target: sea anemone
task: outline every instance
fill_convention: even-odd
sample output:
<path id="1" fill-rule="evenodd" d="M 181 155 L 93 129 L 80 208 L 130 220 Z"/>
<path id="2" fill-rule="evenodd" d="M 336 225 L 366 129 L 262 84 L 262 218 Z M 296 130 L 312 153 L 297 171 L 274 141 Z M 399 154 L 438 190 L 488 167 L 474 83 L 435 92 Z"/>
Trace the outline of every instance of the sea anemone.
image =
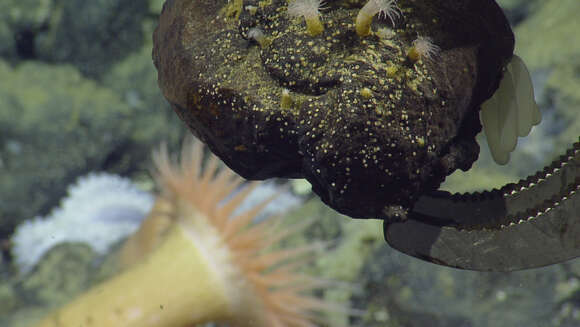
<path id="1" fill-rule="evenodd" d="M 25 273 L 29 271 L 47 251 L 59 243 L 70 242 L 78 242 L 87 244 L 99 254 L 105 254 L 111 246 L 137 230 L 141 222 L 150 210 L 155 198 L 147 192 L 141 190 L 128 179 L 116 175 L 105 173 L 92 173 L 86 176 L 81 177 L 67 189 L 67 197 L 62 200 L 60 206 L 56 208 L 46 217 L 38 217 L 24 222 L 18 226 L 12 238 L 12 253 L 21 272 Z"/>
<path id="2" fill-rule="evenodd" d="M 265 47 L 269 44 L 269 40 L 261 29 L 257 27 L 254 27 L 249 29 L 247 35 L 248 39 L 255 40 L 261 47 Z"/>
<path id="3" fill-rule="evenodd" d="M 407 53 L 407 57 L 413 62 L 417 62 L 420 59 L 425 59 L 430 60 L 437 56 L 441 50 L 439 46 L 436 45 L 430 37 L 421 36 L 417 36 L 417 38 L 413 41 L 412 46 Z"/>
<path id="4" fill-rule="evenodd" d="M 320 34 L 324 31 L 324 27 L 319 19 L 320 11 L 324 5 L 324 1 L 320 0 L 295 0 L 288 5 L 288 14 L 293 17 L 299 17 L 304 16 L 306 23 L 308 32 L 311 36 L 315 36 Z"/>
<path id="5" fill-rule="evenodd" d="M 394 26 L 394 20 L 401 16 L 401 10 L 396 4 L 395 0 L 369 0 L 361 9 L 358 14 L 355 22 L 355 26 L 357 34 L 362 37 L 370 35 L 371 29 L 370 27 L 372 22 L 373 17 L 378 14 L 389 18 Z"/>
<path id="6" fill-rule="evenodd" d="M 136 235 L 142 237 L 131 238 L 128 242 L 145 239 L 148 233 L 158 244 L 149 244 L 152 250 L 140 260 L 110 280 L 93 288 L 76 300 L 44 320 L 39 326 L 78 326 L 91 324 L 100 327 L 117 326 L 121 327 L 144 326 L 189 326 L 212 321 L 228 322 L 231 326 L 313 326 L 318 313 L 335 307 L 309 294 L 314 289 L 326 286 L 329 282 L 316 279 L 297 272 L 297 268 L 311 260 L 316 252 L 322 249 L 321 243 L 289 249 L 279 247 L 278 242 L 309 225 L 308 221 L 280 230 L 281 218 L 272 218 L 256 221 L 256 216 L 270 201 L 266 200 L 244 212 L 235 215 L 236 210 L 256 184 L 243 187 L 244 181 L 227 168 L 221 168 L 218 159 L 212 155 L 202 170 L 202 143 L 184 145 L 179 165 L 170 159 L 164 146 L 154 156 L 156 167 L 155 179 L 161 191 L 153 211 Z M 163 220 L 159 224 L 153 220 Z"/>

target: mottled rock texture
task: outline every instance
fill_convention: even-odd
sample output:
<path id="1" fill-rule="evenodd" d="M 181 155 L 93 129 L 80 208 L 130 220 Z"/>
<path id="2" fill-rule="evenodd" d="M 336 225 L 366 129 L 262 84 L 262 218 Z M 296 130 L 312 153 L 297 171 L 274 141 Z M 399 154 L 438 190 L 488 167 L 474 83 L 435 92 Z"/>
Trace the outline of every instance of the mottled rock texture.
<path id="1" fill-rule="evenodd" d="M 513 53 L 513 35 L 505 17 L 494 1 L 469 0 L 428 2 L 398 1 L 402 14 L 391 31 L 391 20 L 375 17 L 372 29 L 377 32 L 363 39 L 356 35 L 353 22 L 364 1 L 330 1 L 320 15 L 326 30 L 314 38 L 306 32 L 304 20 L 288 17 L 286 1 L 201 1 L 171 0 L 166 2 L 154 38 L 154 61 L 159 73 L 159 84 L 165 96 L 188 127 L 234 170 L 247 179 L 264 179 L 272 177 L 306 177 L 324 202 L 340 212 L 353 217 L 397 218 L 404 215 L 420 194 L 436 189 L 447 175 L 458 169 L 468 170 L 480 151 L 474 137 L 481 129 L 478 114 L 479 106 L 497 87 L 503 66 Z M 428 37 L 442 50 L 434 56 L 414 62 L 406 55 L 418 35 Z M 289 89 L 292 105 L 281 105 L 282 89 Z M 257 30 L 265 36 L 258 42 L 249 37 Z"/>

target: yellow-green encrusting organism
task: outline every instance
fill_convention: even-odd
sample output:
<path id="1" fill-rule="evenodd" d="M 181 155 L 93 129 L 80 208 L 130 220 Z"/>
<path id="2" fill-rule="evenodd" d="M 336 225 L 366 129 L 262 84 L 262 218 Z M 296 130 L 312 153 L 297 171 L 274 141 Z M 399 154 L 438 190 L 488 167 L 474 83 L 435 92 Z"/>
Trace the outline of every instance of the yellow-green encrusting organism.
<path id="1" fill-rule="evenodd" d="M 319 17 L 320 15 L 320 10 L 324 5 L 324 1 L 320 0 L 295 0 L 288 5 L 288 15 L 295 17 L 299 17 L 304 16 L 307 27 L 307 32 L 312 36 L 316 36 L 320 34 L 324 31 L 324 27 Z"/>
<path id="2" fill-rule="evenodd" d="M 310 225 L 307 221 L 284 229 L 280 228 L 280 218 L 255 221 L 256 216 L 270 200 L 266 200 L 240 213 L 236 210 L 253 189 L 251 185 L 240 189 L 245 181 L 227 168 L 220 169 L 219 160 L 212 155 L 202 170 L 203 154 L 201 142 L 185 144 L 180 163 L 171 161 L 164 147 L 155 154 L 156 180 L 161 190 L 153 211 L 122 251 L 123 262 L 130 265 L 115 277 L 96 286 L 40 322 L 36 327 L 75 327 L 84 326 L 113 327 L 195 326 L 209 322 L 224 322 L 230 326 L 285 327 L 315 326 L 314 320 L 322 319 L 313 312 L 341 309 L 309 294 L 313 289 L 325 287 L 330 283 L 299 273 L 297 269 L 313 259 L 314 253 L 324 247 L 320 244 L 311 244 L 289 249 L 281 248 L 277 243 Z"/>
<path id="3" fill-rule="evenodd" d="M 361 37 L 370 35 L 371 31 L 371 25 L 373 17 L 378 14 L 389 18 L 394 26 L 394 19 L 401 16 L 401 10 L 397 5 L 395 0 L 369 0 L 361 9 L 356 17 L 355 26 L 357 34 Z"/>

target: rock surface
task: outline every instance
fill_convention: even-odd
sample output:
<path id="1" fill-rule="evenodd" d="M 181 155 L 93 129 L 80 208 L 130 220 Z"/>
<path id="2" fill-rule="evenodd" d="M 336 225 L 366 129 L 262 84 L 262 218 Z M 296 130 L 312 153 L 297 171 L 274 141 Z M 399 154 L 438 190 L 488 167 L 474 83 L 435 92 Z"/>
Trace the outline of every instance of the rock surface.
<path id="1" fill-rule="evenodd" d="M 458 169 L 468 170 L 480 151 L 474 137 L 480 130 L 478 106 L 496 90 L 502 67 L 513 53 L 513 35 L 505 17 L 494 1 L 443 1 L 439 3 L 398 1 L 403 14 L 389 33 L 390 21 L 377 19 L 373 28 L 382 31 L 365 38 L 359 38 L 354 31 L 353 22 L 362 2 L 346 5 L 339 1 L 330 2 L 321 17 L 327 29 L 320 35 L 312 38 L 306 31 L 301 20 L 290 19 L 286 12 L 286 2 L 278 0 L 266 3 L 255 1 L 196 1 L 175 0 L 166 2 L 154 38 L 154 61 L 159 73 L 159 84 L 165 96 L 195 135 L 202 139 L 233 170 L 248 179 L 264 179 L 274 177 L 305 177 L 324 202 L 341 213 L 358 218 L 378 217 L 392 219 L 401 219 L 420 194 L 436 189 L 447 175 Z M 435 57 L 422 59 L 415 63 L 407 54 L 418 35 L 429 37 L 442 50 Z M 287 88 L 293 104 L 283 105 L 280 98 Z M 258 29 L 265 39 L 256 43 L 250 38 Z"/>

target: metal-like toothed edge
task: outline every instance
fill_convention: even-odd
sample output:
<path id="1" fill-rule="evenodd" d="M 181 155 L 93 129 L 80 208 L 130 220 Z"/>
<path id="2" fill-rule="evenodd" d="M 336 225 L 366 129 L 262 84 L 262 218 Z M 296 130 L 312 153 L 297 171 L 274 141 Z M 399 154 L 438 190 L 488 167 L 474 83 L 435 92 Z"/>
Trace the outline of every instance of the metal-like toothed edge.
<path id="1" fill-rule="evenodd" d="M 533 192 L 533 189 L 540 186 L 573 162 L 576 156 L 580 155 L 580 142 L 576 142 L 564 155 L 533 175 L 521 180 L 517 183 L 508 184 L 499 189 L 495 189 L 488 191 L 469 193 L 456 193 L 452 194 L 445 192 L 439 192 L 432 197 L 440 198 L 457 203 L 458 202 L 467 202 L 474 203 L 491 200 L 508 201 L 522 192 L 526 191 Z M 490 224 L 476 224 L 469 226 L 454 226 L 460 230 L 496 230 L 506 228 L 538 218 L 546 214 L 561 202 L 566 201 L 580 189 L 580 179 L 578 176 L 573 183 L 568 185 L 567 190 L 561 193 L 554 194 L 549 198 L 545 198 L 543 202 L 514 215 L 507 215 L 499 225 L 495 222 L 490 222 Z"/>

